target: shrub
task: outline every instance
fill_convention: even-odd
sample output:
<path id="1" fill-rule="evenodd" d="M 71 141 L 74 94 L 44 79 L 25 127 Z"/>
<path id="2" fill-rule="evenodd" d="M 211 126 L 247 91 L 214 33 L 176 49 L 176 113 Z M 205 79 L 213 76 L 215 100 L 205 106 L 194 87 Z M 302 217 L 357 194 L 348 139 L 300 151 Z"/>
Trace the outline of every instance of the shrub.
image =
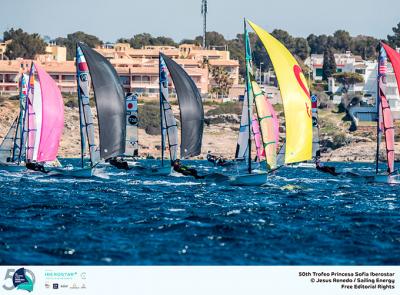
<path id="1" fill-rule="evenodd" d="M 220 104 L 215 108 L 210 110 L 205 114 L 208 116 L 218 115 L 225 114 L 235 114 L 240 115 L 242 111 L 242 103 L 236 102 L 227 102 L 225 103 Z"/>

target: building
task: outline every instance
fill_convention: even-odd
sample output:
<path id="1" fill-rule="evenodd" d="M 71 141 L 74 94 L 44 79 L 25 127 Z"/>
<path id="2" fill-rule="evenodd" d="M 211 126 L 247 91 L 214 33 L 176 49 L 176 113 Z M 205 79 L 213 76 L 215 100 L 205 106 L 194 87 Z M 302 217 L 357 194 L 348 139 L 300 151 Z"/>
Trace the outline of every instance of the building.
<path id="1" fill-rule="evenodd" d="M 8 41 L 2 42 L 0 42 L 0 60 L 2 60 L 6 59 L 5 54 L 6 48 L 7 50 L 7 45 L 13 41 L 9 40 Z"/>
<path id="2" fill-rule="evenodd" d="M 350 72 L 357 73 L 363 76 L 365 82 L 350 86 L 349 93 L 362 94 L 364 102 L 374 103 L 377 93 L 377 61 L 366 61 L 361 58 L 361 56 L 354 55 L 349 51 L 343 54 L 334 54 L 337 67 L 336 72 Z M 387 98 L 395 118 L 400 118 L 400 96 L 395 76 L 391 65 L 389 62 L 388 65 L 386 91 L 386 96 Z M 312 54 L 311 57 L 306 60 L 305 64 L 311 67 L 314 81 L 322 81 L 323 55 L 321 54 Z M 328 78 L 328 91 L 332 93 L 335 97 L 341 97 L 342 85 L 338 84 L 333 78 Z M 399 47 L 396 51 L 400 51 Z"/>
<path id="3" fill-rule="evenodd" d="M 228 74 L 233 83 L 233 88 L 238 88 L 239 80 L 239 61 L 230 59 L 230 54 L 228 50 L 203 49 L 197 46 L 189 44 L 183 44 L 178 47 L 164 46 L 147 46 L 141 49 L 137 49 L 131 48 L 129 44 L 121 43 L 110 44 L 94 49 L 108 59 L 115 68 L 120 78 L 126 92 L 136 92 L 146 96 L 157 96 L 159 92 L 159 87 L 158 83 L 159 75 L 159 52 L 162 52 L 173 59 L 184 68 L 194 81 L 200 92 L 203 96 L 207 96 L 215 83 L 209 72 L 209 67 L 222 67 Z M 76 92 L 76 69 L 73 61 L 66 61 L 66 48 L 54 45 L 49 45 L 46 49 L 46 54 L 38 55 L 36 59 L 42 66 L 56 81 L 60 87 L 62 92 L 72 93 Z M 10 93 L 18 91 L 16 81 L 20 73 L 29 71 L 29 68 L 32 61 L 28 60 L 19 59 L 11 61 L 0 61 L 0 93 Z"/>

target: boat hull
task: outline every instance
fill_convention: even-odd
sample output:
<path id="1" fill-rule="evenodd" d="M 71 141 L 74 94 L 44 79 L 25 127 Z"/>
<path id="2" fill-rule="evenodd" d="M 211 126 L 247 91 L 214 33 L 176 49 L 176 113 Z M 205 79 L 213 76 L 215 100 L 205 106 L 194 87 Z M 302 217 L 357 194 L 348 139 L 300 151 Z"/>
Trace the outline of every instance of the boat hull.
<path id="1" fill-rule="evenodd" d="M 234 176 L 231 176 L 228 181 L 229 184 L 233 186 L 259 186 L 264 185 L 267 181 L 267 173 L 253 173 L 251 174 L 246 174 Z"/>
<path id="2" fill-rule="evenodd" d="M 374 180 L 374 182 L 378 183 L 395 184 L 400 184 L 400 175 L 398 174 L 394 175 L 375 175 Z"/>
<path id="3" fill-rule="evenodd" d="M 148 166 L 139 166 L 137 165 L 132 167 L 132 170 L 136 173 L 143 175 L 150 176 L 167 176 L 171 174 L 171 166 L 168 166 L 170 165 L 164 167 L 155 165 L 147 167 Z"/>
<path id="4" fill-rule="evenodd" d="M 88 178 L 92 177 L 94 172 L 94 168 L 89 167 L 87 168 L 71 168 L 73 169 L 67 168 L 59 168 L 53 167 L 55 168 L 47 168 L 45 169 L 49 171 L 49 175 L 60 176 L 72 177 L 77 178 Z"/>

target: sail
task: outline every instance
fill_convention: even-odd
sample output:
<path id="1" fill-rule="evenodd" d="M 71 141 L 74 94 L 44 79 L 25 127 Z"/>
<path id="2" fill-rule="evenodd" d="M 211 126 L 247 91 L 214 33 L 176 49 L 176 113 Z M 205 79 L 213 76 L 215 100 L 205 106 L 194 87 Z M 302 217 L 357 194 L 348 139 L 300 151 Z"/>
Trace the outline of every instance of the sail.
<path id="1" fill-rule="evenodd" d="M 28 114 L 27 119 L 28 132 L 27 137 L 27 161 L 37 161 L 38 152 L 39 148 L 41 132 L 42 122 L 42 97 L 41 88 L 39 82 L 35 79 L 36 71 L 35 64 L 32 63 L 29 79 L 29 84 L 27 98 L 27 103 L 28 105 L 27 110 Z"/>
<path id="2" fill-rule="evenodd" d="M 95 131 L 94 127 L 93 114 L 90 105 L 90 79 L 89 70 L 86 61 L 85 57 L 80 47 L 77 45 L 76 56 L 77 84 L 78 88 L 78 99 L 80 115 L 80 124 L 81 146 L 82 167 L 84 167 L 84 158 L 88 148 L 88 150 L 91 163 L 92 166 L 97 163 L 100 159 L 100 155 L 98 147 L 95 141 Z"/>
<path id="3" fill-rule="evenodd" d="M 139 122 L 138 117 L 138 100 L 137 95 L 129 93 L 126 97 L 126 135 L 125 152 L 124 156 L 129 157 L 134 157 L 138 156 L 138 126 Z"/>
<path id="4" fill-rule="evenodd" d="M 18 161 L 18 164 L 25 159 L 25 151 L 24 132 L 25 126 L 24 122 L 26 102 L 27 88 L 27 82 L 29 78 L 26 74 L 21 74 L 18 85 L 19 89 L 19 94 L 20 110 L 18 118 L 17 128 L 15 137 L 14 141 L 13 154 L 13 162 Z"/>
<path id="5" fill-rule="evenodd" d="M 380 133 L 382 130 L 385 137 L 387 156 L 388 173 L 390 174 L 394 172 L 394 163 L 395 159 L 394 146 L 395 139 L 394 128 L 394 124 L 392 114 L 389 103 L 386 98 L 386 86 L 387 64 L 387 51 L 388 49 L 391 53 L 392 58 L 397 59 L 393 55 L 393 51 L 390 47 L 386 46 L 386 50 L 384 45 L 380 50 L 379 58 L 378 73 L 378 89 L 379 109 L 379 119 L 378 126 Z M 392 67 L 395 68 L 396 64 Z"/>
<path id="6" fill-rule="evenodd" d="M 126 125 L 125 121 L 126 119 L 125 98 L 124 91 L 116 71 L 107 59 L 84 43 L 78 43 L 86 60 L 92 81 L 96 104 L 99 127 L 100 151 L 100 157 L 103 159 L 108 159 L 119 155 L 123 155 L 125 151 Z"/>
<path id="7" fill-rule="evenodd" d="M 161 53 L 160 54 L 165 62 L 173 81 L 177 95 L 180 108 L 181 128 L 181 157 L 185 158 L 197 156 L 201 153 L 201 148 L 204 124 L 204 113 L 202 101 L 200 94 L 194 82 L 181 66 L 180 66 L 173 60 Z"/>
<path id="8" fill-rule="evenodd" d="M 304 76 L 300 67 L 295 59 L 289 51 L 274 37 L 260 27 L 249 21 L 250 25 L 259 37 L 267 51 L 272 62 L 279 83 L 281 95 L 284 107 L 286 126 L 286 144 L 285 163 L 293 163 L 312 159 L 312 128 L 311 109 L 310 94 Z"/>
<path id="9" fill-rule="evenodd" d="M 165 141 L 167 138 L 169 153 L 170 151 L 170 161 L 176 161 L 178 154 L 178 146 L 179 142 L 178 135 L 178 129 L 176 121 L 170 103 L 169 105 L 168 79 L 167 68 L 164 59 L 160 56 L 159 60 L 160 64 L 159 72 L 160 70 L 159 84 L 160 82 L 160 97 L 161 111 L 162 145 L 162 151 L 166 150 L 165 149 Z"/>
<path id="10" fill-rule="evenodd" d="M 395 75 L 399 91 L 400 93 L 400 53 L 399 53 L 395 50 L 386 44 L 382 42 L 381 43 L 381 44 L 386 52 L 387 55 L 392 65 Z"/>
<path id="11" fill-rule="evenodd" d="M 37 161 L 39 162 L 54 161 L 57 157 L 59 147 L 62 133 L 64 126 L 64 104 L 61 92 L 56 83 L 47 72 L 42 69 L 39 65 L 35 64 L 37 74 L 40 85 L 42 105 L 41 116 L 40 140 L 37 152 Z"/>
<path id="12" fill-rule="evenodd" d="M 315 161 L 320 155 L 320 150 L 319 133 L 318 112 L 317 104 L 318 104 L 316 95 L 312 95 L 311 97 L 312 113 L 312 124 L 313 128 L 312 131 L 313 137 L 312 152 L 312 156 Z"/>
<path id="13" fill-rule="evenodd" d="M 0 163 L 7 163 L 12 162 L 13 154 L 13 150 L 16 133 L 17 126 L 18 122 L 18 118 L 16 118 L 13 122 L 9 130 L 0 145 Z"/>
<path id="14" fill-rule="evenodd" d="M 241 118 L 238 138 L 235 156 L 236 159 L 244 159 L 248 153 L 249 144 L 249 125 L 248 127 L 249 122 L 248 113 L 249 113 L 248 108 L 248 101 L 247 96 L 248 94 L 246 90 L 243 104 Z"/>
<path id="15" fill-rule="evenodd" d="M 257 115 L 259 122 L 261 132 L 261 136 L 263 144 L 263 148 L 265 151 L 265 156 L 268 167 L 268 169 L 275 169 L 277 164 L 276 160 L 277 154 L 276 127 L 273 116 L 270 109 L 267 104 L 266 98 L 262 92 L 258 84 L 252 79 L 251 83 L 255 102 Z"/>
<path id="16" fill-rule="evenodd" d="M 254 135 L 254 139 L 256 148 L 257 160 L 260 161 L 264 159 L 265 157 L 265 150 L 264 150 L 262 141 L 260 127 L 257 116 L 255 115 L 253 115 L 252 124 L 252 131 Z"/>

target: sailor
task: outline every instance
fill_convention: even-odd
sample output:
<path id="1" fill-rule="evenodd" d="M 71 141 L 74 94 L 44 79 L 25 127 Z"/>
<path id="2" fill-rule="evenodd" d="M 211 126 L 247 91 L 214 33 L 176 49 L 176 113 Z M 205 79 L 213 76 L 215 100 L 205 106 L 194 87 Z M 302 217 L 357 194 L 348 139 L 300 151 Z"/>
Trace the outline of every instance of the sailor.
<path id="1" fill-rule="evenodd" d="M 192 168 L 190 168 L 182 164 L 179 159 L 176 159 L 176 160 L 172 162 L 172 164 L 174 171 L 175 171 L 182 174 L 186 176 L 192 176 L 196 179 L 204 179 L 204 176 L 202 176 L 198 175 L 198 173 L 196 169 Z"/>
<path id="2" fill-rule="evenodd" d="M 30 170 L 36 171 L 44 173 L 48 173 L 50 171 L 46 171 L 44 166 L 38 163 L 34 162 L 27 162 L 26 164 L 26 168 Z"/>
<path id="3" fill-rule="evenodd" d="M 222 157 L 220 156 L 216 156 L 211 154 L 211 151 L 208 151 L 207 156 L 207 160 L 217 166 L 224 166 L 222 165 L 226 164 L 226 160 Z"/>
<path id="4" fill-rule="evenodd" d="M 336 171 L 335 167 L 331 166 L 326 166 L 320 162 L 319 157 L 316 161 L 316 168 L 317 170 L 322 172 L 332 174 L 330 175 L 337 176 L 341 174 L 337 172 Z"/>
<path id="5" fill-rule="evenodd" d="M 123 170 L 130 170 L 128 163 L 125 161 L 124 161 L 121 159 L 115 157 L 108 160 L 110 164 L 118 169 Z"/>

